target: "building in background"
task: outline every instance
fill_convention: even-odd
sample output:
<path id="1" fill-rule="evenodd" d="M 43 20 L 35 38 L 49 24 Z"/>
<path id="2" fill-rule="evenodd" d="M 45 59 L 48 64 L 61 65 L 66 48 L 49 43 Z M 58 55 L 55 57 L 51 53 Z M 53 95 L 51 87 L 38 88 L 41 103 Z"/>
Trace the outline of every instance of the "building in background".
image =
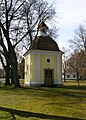
<path id="1" fill-rule="evenodd" d="M 66 72 L 65 77 L 66 80 L 77 80 L 77 76 L 75 72 Z"/>

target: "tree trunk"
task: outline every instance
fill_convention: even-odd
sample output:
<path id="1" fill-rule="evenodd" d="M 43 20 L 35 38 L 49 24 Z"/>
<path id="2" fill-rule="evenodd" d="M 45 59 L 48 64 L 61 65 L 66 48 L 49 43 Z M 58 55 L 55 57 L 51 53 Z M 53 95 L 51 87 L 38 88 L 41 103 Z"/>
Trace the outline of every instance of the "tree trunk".
<path id="1" fill-rule="evenodd" d="M 64 82 L 66 82 L 66 70 L 64 68 Z"/>
<path id="2" fill-rule="evenodd" d="M 10 74 L 9 76 L 10 68 L 8 64 L 6 66 L 5 75 L 6 73 L 6 78 L 5 85 L 11 85 L 10 80 Z"/>
<path id="3" fill-rule="evenodd" d="M 11 80 L 11 84 L 14 84 L 13 76 L 12 69 L 11 67 L 10 74 Z"/>
<path id="4" fill-rule="evenodd" d="M 77 77 L 78 87 L 80 84 L 79 79 L 79 75 L 78 70 L 77 68 Z"/>
<path id="5" fill-rule="evenodd" d="M 6 82 L 5 80 L 5 85 L 11 85 L 10 82 L 10 75 L 9 77 L 10 66 L 8 62 L 8 59 L 6 59 L 6 65 L 4 63 L 2 56 L 0 54 L 0 59 L 2 64 L 5 71 L 5 76 L 6 80 L 5 78 Z M 9 54 L 4 54 L 6 55 L 5 58 L 7 58 L 7 55 Z"/>
<path id="6" fill-rule="evenodd" d="M 14 82 L 15 88 L 19 88 L 20 86 L 18 74 L 17 61 L 16 53 L 15 52 L 13 48 L 14 47 L 11 47 L 11 51 L 10 58 L 11 62 L 12 76 Z"/>
<path id="7" fill-rule="evenodd" d="M 13 77 L 12 75 L 14 83 L 15 87 L 15 88 L 19 88 L 20 86 L 18 75 L 18 72 L 17 65 L 13 63 L 12 65 L 12 69 Z"/>

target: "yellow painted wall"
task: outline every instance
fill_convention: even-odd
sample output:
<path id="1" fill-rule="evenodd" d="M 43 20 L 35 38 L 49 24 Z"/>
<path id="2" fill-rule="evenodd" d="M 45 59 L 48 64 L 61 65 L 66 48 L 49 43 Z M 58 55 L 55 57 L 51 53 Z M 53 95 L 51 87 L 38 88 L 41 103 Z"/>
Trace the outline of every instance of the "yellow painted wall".
<path id="1" fill-rule="evenodd" d="M 40 67 L 40 79 L 43 80 L 44 80 L 44 69 L 48 68 L 53 69 L 54 69 L 54 80 L 57 80 L 57 55 L 51 55 L 45 54 L 41 54 L 40 57 L 40 64 L 41 62 Z M 50 63 L 47 63 L 47 59 L 50 59 Z"/>
<path id="2" fill-rule="evenodd" d="M 57 66 L 58 66 L 57 59 L 57 54 L 52 55 L 54 54 L 49 55 L 51 54 L 45 54 L 47 53 L 43 54 L 45 53 L 41 54 L 40 55 L 40 80 L 44 81 L 44 69 L 48 69 L 49 68 L 54 70 L 54 80 L 57 80 L 58 78 L 57 74 L 58 76 L 57 72 L 58 73 L 57 69 L 58 71 Z M 33 54 L 28 54 L 25 59 L 26 61 L 26 73 L 25 82 L 31 81 L 35 81 L 37 79 L 36 72 L 37 67 L 36 69 L 37 60 L 36 62 L 37 58 L 36 60 L 37 54 L 35 53 Z M 47 59 L 50 59 L 50 63 L 47 62 Z M 60 60 L 62 60 L 62 56 L 59 57 L 61 57 Z M 28 70 L 27 68 L 28 65 Z"/>
<path id="3" fill-rule="evenodd" d="M 36 54 L 31 54 L 30 57 L 30 80 L 32 81 L 36 80 Z"/>
<path id="4" fill-rule="evenodd" d="M 25 69 L 26 72 L 25 73 L 25 82 L 32 81 L 36 80 L 36 54 L 28 54 L 25 59 L 25 64 L 26 62 L 25 67 L 26 71 Z"/>
<path id="5" fill-rule="evenodd" d="M 61 66 L 61 81 L 62 79 L 62 55 L 60 56 Z"/>
<path id="6" fill-rule="evenodd" d="M 29 81 L 30 79 L 30 54 L 28 54 L 25 59 L 25 82 Z"/>

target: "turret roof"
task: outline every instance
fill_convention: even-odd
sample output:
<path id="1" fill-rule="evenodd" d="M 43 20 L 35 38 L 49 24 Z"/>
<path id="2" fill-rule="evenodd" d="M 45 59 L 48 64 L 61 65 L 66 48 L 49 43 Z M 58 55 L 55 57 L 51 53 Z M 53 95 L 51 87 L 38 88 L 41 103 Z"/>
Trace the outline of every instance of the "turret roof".
<path id="1" fill-rule="evenodd" d="M 34 40 L 32 44 L 29 49 L 30 50 L 42 50 L 55 51 L 60 51 L 58 46 L 56 42 L 49 36 L 37 36 Z"/>

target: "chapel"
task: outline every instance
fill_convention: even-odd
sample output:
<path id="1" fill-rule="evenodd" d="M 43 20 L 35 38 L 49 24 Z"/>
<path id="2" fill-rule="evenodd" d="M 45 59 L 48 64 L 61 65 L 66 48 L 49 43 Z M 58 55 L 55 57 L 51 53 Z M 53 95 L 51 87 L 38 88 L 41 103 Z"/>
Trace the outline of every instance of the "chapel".
<path id="1" fill-rule="evenodd" d="M 63 85 L 62 76 L 62 56 L 63 52 L 59 49 L 58 45 L 47 33 L 48 28 L 46 24 L 42 21 L 43 22 L 39 23 L 38 27 L 37 30 L 38 28 L 38 33 L 34 40 L 29 49 L 25 54 L 24 56 L 25 56 L 25 85 L 32 86 L 56 86 Z"/>

